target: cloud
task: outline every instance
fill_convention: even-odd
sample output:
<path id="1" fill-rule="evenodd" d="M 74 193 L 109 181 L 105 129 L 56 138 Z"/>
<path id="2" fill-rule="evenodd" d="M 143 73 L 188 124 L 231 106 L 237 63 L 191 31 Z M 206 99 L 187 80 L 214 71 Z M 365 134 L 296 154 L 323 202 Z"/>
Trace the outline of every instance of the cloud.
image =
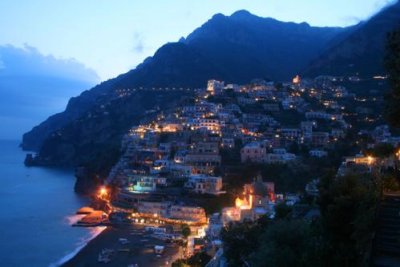
<path id="1" fill-rule="evenodd" d="M 99 78 L 96 73 L 96 72 L 86 67 L 74 59 L 58 59 L 51 55 L 43 55 L 34 47 L 25 44 L 22 48 L 20 48 L 9 45 L 0 46 L 0 58 L 2 63 L 0 63 L 0 75 L 7 76 L 30 76 L 53 77 L 90 82 L 98 82 Z"/>
<path id="2" fill-rule="evenodd" d="M 0 133 L 0 138 L 16 138 L 20 137 L 22 133 L 52 114 L 62 111 L 65 107 L 70 97 L 75 96 L 90 88 L 98 82 L 99 78 L 93 70 L 89 69 L 74 59 L 58 59 L 51 55 L 43 55 L 34 47 L 27 45 L 21 48 L 16 47 L 9 45 L 0 46 L 0 117 L 3 123 L 3 127 L 8 129 L 6 133 Z"/>
<path id="3" fill-rule="evenodd" d="M 348 25 L 354 25 L 362 21 L 363 21 L 363 19 L 359 17 L 355 16 L 347 16 L 343 18 L 344 23 Z"/>
<path id="4" fill-rule="evenodd" d="M 134 52 L 140 54 L 144 52 L 145 47 L 144 42 L 144 38 L 142 33 L 136 32 L 135 32 L 133 37 L 134 41 L 134 43 L 133 48 Z"/>

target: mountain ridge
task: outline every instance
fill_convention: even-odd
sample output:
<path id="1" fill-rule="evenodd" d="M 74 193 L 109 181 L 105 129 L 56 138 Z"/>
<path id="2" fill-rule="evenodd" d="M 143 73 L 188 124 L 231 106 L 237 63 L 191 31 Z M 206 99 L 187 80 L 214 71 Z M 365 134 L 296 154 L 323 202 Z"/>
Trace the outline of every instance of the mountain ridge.
<path id="1" fill-rule="evenodd" d="M 387 33 L 397 27 L 400 27 L 400 0 L 395 3 L 388 6 L 373 16 L 367 21 L 356 27 L 348 36 L 325 51 L 318 57 L 314 59 L 312 63 L 301 73 L 307 76 L 315 76 L 319 74 L 342 75 L 359 75 L 365 78 L 377 75 L 381 75 L 385 73 L 383 65 L 383 55 L 385 52 L 385 42 Z"/>

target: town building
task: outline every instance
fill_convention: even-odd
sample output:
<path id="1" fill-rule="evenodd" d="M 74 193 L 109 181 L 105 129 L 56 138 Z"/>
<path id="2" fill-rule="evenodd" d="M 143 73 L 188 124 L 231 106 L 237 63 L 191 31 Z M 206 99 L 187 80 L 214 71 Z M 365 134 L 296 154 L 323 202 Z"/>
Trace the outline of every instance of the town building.
<path id="1" fill-rule="evenodd" d="M 241 162 L 244 163 L 248 162 L 255 163 L 261 163 L 265 160 L 266 152 L 266 148 L 259 142 L 251 142 L 253 143 L 246 144 L 241 150 Z"/>
<path id="2" fill-rule="evenodd" d="M 191 175 L 188 179 L 188 180 L 185 184 L 185 188 L 189 189 L 196 193 L 203 194 L 208 194 L 217 195 L 225 192 L 221 191 L 223 186 L 221 177 L 207 176 L 209 175 L 200 174 L 196 174 L 198 175 Z"/>

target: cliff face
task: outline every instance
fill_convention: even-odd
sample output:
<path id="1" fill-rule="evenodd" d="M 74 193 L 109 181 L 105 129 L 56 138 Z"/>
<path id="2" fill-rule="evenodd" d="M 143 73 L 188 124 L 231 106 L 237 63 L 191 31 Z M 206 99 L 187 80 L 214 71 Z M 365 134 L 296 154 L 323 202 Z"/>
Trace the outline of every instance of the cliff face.
<path id="1" fill-rule="evenodd" d="M 63 127 L 68 123 L 77 119 L 96 105 L 105 101 L 107 96 L 113 97 L 112 89 L 115 81 L 107 81 L 96 86 L 90 90 L 85 91 L 77 97 L 72 97 L 69 101 L 65 111 L 51 116 L 47 120 L 36 126 L 30 131 L 23 135 L 22 148 L 26 150 L 31 150 L 38 151 L 47 137 L 54 131 Z"/>
<path id="2" fill-rule="evenodd" d="M 76 178 L 75 191 L 80 193 L 89 194 L 106 178 L 110 169 L 116 162 L 120 156 L 120 146 L 122 137 L 129 129 L 133 125 L 138 123 L 142 119 L 152 115 L 152 110 L 162 110 L 174 106 L 183 97 L 192 95 L 194 91 L 151 91 L 139 90 L 127 96 L 114 98 L 108 101 L 103 100 L 101 105 L 95 105 L 81 116 L 65 124 L 64 126 L 53 132 L 45 139 L 36 157 L 27 157 L 26 164 L 33 165 L 58 166 L 65 166 L 74 167 L 79 166 L 76 170 Z"/>
<path id="3" fill-rule="evenodd" d="M 137 91 L 128 96 L 117 98 L 99 106 L 95 106 L 79 118 L 68 123 L 63 127 L 53 132 L 44 142 L 35 160 L 37 164 L 65 166 L 76 166 L 83 163 L 90 170 L 100 171 L 109 169 L 118 158 L 121 139 L 131 126 L 138 123 L 140 119 L 144 118 L 149 110 L 161 110 L 167 108 L 175 103 L 183 96 L 193 94 L 189 91 L 153 91 Z"/>
<path id="4" fill-rule="evenodd" d="M 95 189 L 101 184 L 101 181 L 98 176 L 93 175 L 91 172 L 89 172 L 87 168 L 83 166 L 79 166 L 75 169 L 75 173 L 76 181 L 74 187 L 74 191 L 81 194 L 85 194 L 89 195 L 94 193 Z"/>

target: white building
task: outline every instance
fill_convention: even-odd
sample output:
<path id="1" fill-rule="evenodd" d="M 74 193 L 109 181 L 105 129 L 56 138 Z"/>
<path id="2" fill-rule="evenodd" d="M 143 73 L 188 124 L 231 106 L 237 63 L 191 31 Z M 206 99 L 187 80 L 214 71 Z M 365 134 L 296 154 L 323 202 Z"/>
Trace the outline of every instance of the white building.
<path id="1" fill-rule="evenodd" d="M 259 142 L 253 142 L 244 146 L 241 150 L 241 162 L 243 163 L 248 162 L 259 163 L 263 162 L 266 155 L 266 148 Z"/>
<path id="2" fill-rule="evenodd" d="M 221 191 L 223 185 L 222 183 L 222 179 L 223 178 L 219 177 L 210 176 L 202 174 L 197 174 L 199 175 L 191 175 L 185 185 L 186 188 L 190 189 L 196 193 L 203 194 L 210 194 L 217 195 L 223 193 L 223 191 Z"/>
<path id="3" fill-rule="evenodd" d="M 208 92 L 212 95 L 219 94 L 221 93 L 225 86 L 224 87 L 224 82 L 222 81 L 213 80 L 209 80 L 207 86 L 207 92 Z"/>
<path id="4" fill-rule="evenodd" d="M 169 214 L 169 218 L 179 220 L 194 222 L 202 223 L 206 223 L 207 219 L 206 217 L 205 210 L 204 209 L 200 207 L 195 207 L 178 205 L 174 205 L 170 207 Z"/>
<path id="5" fill-rule="evenodd" d="M 287 153 L 286 149 L 281 148 L 277 148 L 273 150 L 273 153 L 268 153 L 265 155 L 264 162 L 269 164 L 274 163 L 276 163 L 283 164 L 296 159 L 296 155 L 291 153 Z"/>

